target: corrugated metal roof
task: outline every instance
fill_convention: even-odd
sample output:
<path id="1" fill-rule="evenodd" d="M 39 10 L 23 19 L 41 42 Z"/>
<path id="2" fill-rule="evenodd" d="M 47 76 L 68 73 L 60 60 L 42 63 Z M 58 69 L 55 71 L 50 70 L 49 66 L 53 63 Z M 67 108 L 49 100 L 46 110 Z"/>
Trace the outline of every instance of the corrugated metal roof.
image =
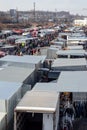
<path id="1" fill-rule="evenodd" d="M 54 113 L 56 110 L 56 108 L 58 100 L 58 94 L 54 92 L 44 92 L 40 91 L 42 92 L 30 91 L 26 93 L 20 102 L 17 106 L 15 110 L 18 111 L 26 111 L 24 112 L 28 111 L 30 112 L 45 113 Z"/>
<path id="2" fill-rule="evenodd" d="M 36 83 L 32 90 L 33 91 L 46 91 L 51 92 L 49 91 L 53 92 L 51 91 L 57 92 L 58 88 L 57 89 L 57 84 L 55 83 Z"/>
<path id="3" fill-rule="evenodd" d="M 67 58 L 58 58 L 57 60 L 56 58 L 52 64 L 52 68 L 58 67 L 62 67 L 75 66 L 86 66 L 87 62 L 86 64 L 86 59 L 84 58 L 77 58 L 73 59 Z"/>
<path id="4" fill-rule="evenodd" d="M 5 99 L 3 100 L 8 99 L 22 86 L 22 83 L 10 82 L 4 82 L 0 81 L 0 99 Z"/>
<path id="5" fill-rule="evenodd" d="M 19 56 L 8 55 L 0 59 L 0 61 L 12 62 L 16 62 L 20 63 L 18 62 L 23 63 L 29 63 L 38 64 L 39 62 L 43 60 L 43 58 L 46 58 L 42 56 L 33 56 L 31 55 Z"/>
<path id="6" fill-rule="evenodd" d="M 58 87 L 58 91 L 61 92 L 87 92 L 87 71 L 69 71 L 71 72 L 67 71 L 69 72 L 61 72 L 61 74 L 60 75 L 57 83 Z"/>
<path id="7" fill-rule="evenodd" d="M 9 66 L 1 70 L 0 71 L 0 81 L 4 81 L 13 82 L 18 82 L 23 83 L 23 82 L 34 70 L 34 69 L 17 67 L 16 67 Z"/>

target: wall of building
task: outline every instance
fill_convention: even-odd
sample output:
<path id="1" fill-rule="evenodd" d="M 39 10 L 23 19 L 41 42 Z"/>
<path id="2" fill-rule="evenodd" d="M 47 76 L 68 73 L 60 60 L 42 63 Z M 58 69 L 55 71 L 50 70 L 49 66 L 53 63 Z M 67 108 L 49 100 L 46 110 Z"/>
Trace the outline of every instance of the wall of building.
<path id="1" fill-rule="evenodd" d="M 82 20 L 81 19 L 77 20 L 74 20 L 74 24 L 78 26 L 83 26 L 87 25 L 87 19 L 86 18 Z"/>

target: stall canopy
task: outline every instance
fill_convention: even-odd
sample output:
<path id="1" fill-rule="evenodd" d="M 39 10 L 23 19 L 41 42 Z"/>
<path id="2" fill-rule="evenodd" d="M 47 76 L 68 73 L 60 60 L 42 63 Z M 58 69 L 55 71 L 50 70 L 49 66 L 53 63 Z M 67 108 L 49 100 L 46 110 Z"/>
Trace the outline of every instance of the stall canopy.
<path id="1" fill-rule="evenodd" d="M 58 90 L 60 92 L 87 92 L 87 71 L 70 71 L 66 72 L 68 71 L 64 72 L 66 71 L 62 72 L 61 73 L 57 82 Z"/>

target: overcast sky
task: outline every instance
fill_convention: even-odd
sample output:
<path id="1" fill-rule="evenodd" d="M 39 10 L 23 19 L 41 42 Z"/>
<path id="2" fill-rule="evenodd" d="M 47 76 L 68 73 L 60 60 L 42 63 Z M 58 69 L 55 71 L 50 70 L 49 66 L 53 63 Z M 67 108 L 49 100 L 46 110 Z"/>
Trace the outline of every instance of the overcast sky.
<path id="1" fill-rule="evenodd" d="M 73 14 L 77 14 L 77 13 L 85 15 L 87 15 L 87 0 L 0 0 L 0 11 L 7 11 L 11 9 L 15 9 L 17 8 L 19 10 L 24 10 L 22 11 L 31 10 L 34 8 L 33 6 L 34 1 L 36 6 L 36 10 L 40 10 L 53 11 L 70 11 L 71 15 L 73 12 Z"/>

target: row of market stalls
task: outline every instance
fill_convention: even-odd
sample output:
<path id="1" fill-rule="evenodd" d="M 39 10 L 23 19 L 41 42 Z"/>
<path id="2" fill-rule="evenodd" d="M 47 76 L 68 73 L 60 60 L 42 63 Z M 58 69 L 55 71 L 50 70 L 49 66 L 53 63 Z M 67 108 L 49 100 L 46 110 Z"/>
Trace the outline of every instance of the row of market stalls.
<path id="1" fill-rule="evenodd" d="M 87 101 L 86 79 L 87 75 L 87 62 L 85 57 L 86 53 L 82 46 L 73 48 L 73 49 L 64 50 L 65 45 L 59 49 L 58 45 L 55 46 L 57 47 L 53 47 L 54 53 L 50 52 L 49 56 L 36 56 L 25 55 L 23 56 L 18 56 L 8 55 L 0 59 L 0 65 L 1 67 L 0 72 L 1 74 L 0 79 L 4 83 L 0 85 L 6 87 L 11 86 L 11 89 L 9 88 L 0 92 L 2 92 L 0 102 L 1 123 L 0 126 L 3 130 L 11 130 L 9 129 L 13 127 L 10 125 L 13 118 L 13 113 L 14 115 L 14 123 L 12 122 L 14 125 L 14 130 L 22 130 L 29 129 L 36 130 L 34 129 L 43 130 L 66 130 L 64 129 L 72 130 L 72 129 L 76 130 L 74 126 L 76 119 L 85 118 L 87 117 L 87 109 L 86 105 Z M 44 75 L 46 79 L 46 75 L 47 76 L 47 80 L 41 83 L 40 80 L 42 71 L 43 72 L 48 72 Z M 59 57 L 59 53 L 65 56 L 64 53 L 66 53 L 67 57 Z M 7 91 L 8 90 L 9 90 L 7 96 L 6 97 Z M 21 92 L 18 91 L 20 88 Z M 10 111 L 12 113 L 9 115 Z M 18 85 L 17 89 L 15 86 L 17 86 Z M 70 56 L 74 56 L 73 58 Z M 8 83 L 11 82 L 11 84 Z M 16 95 L 14 93 L 15 91 Z M 59 52 L 62 51 L 64 52 Z M 15 88 L 16 90 L 13 89 Z"/>
<path id="2" fill-rule="evenodd" d="M 36 28 L 38 29 L 32 28 L 33 29 L 28 28 L 30 29 L 25 30 L 27 29 L 13 30 L 3 30 L 2 32 L 4 36 L 4 32 L 6 35 L 5 39 L 4 37 L 3 37 L 0 42 L 0 52 L 1 50 L 4 54 L 4 55 L 8 54 L 13 55 L 20 55 L 20 53 L 23 54 L 27 54 L 29 55 L 35 53 L 33 52 L 38 52 L 38 48 L 41 47 L 45 46 L 49 46 L 51 40 L 55 39 L 55 38 L 58 34 L 58 30 L 52 29 L 42 29 Z M 2 53 L 0 56 L 3 57 Z"/>
<path id="3" fill-rule="evenodd" d="M 87 65 L 87 59 L 86 48 L 84 48 L 84 45 L 86 45 L 87 38 L 85 35 L 85 34 L 80 33 L 62 34 L 60 32 L 60 36 L 63 38 L 65 38 L 65 43 L 63 40 L 60 46 L 60 44 L 59 41 L 54 42 L 50 47 L 47 52 L 47 58 L 51 60 L 52 61 L 51 66 L 51 73 L 52 75 L 52 71 L 55 73 L 53 74 L 59 73 L 53 82 L 55 87 L 55 83 L 57 85 L 57 89 L 60 94 L 59 104 L 59 130 L 66 130 L 64 129 L 71 130 L 80 130 L 87 129 L 87 125 L 86 121 L 87 117 L 87 92 L 86 88 L 87 82 L 86 84 Z M 39 88 L 41 90 L 40 86 L 36 88 L 38 89 Z M 62 36 L 66 36 L 67 37 L 62 37 Z M 84 122 L 85 126 L 83 124 Z M 42 89 L 44 88 L 43 86 Z M 50 74 L 50 78 L 51 76 Z"/>
<path id="4" fill-rule="evenodd" d="M 73 45 L 77 46 L 78 45 L 82 45 L 86 50 L 87 39 L 86 34 L 85 34 L 83 29 L 81 28 L 80 27 L 78 31 L 78 27 L 76 27 L 74 31 L 74 29 L 70 29 L 73 31 L 69 31 L 65 32 L 67 31 L 62 31 L 58 33 L 58 37 L 54 40 L 51 42 L 51 44 L 60 46 L 60 41 L 61 43 L 61 47 L 65 48 L 65 47 L 69 46 L 73 46 Z"/>
<path id="5" fill-rule="evenodd" d="M 22 99 L 15 109 L 15 114 L 14 121 L 15 119 L 14 126 L 14 130 L 22 129 L 27 128 L 35 129 L 36 128 L 40 130 L 63 130 L 67 129 L 71 130 L 76 127 L 75 122 L 78 117 L 80 120 L 81 116 L 82 118 L 86 117 L 86 114 L 84 114 L 87 110 L 84 105 L 85 111 L 80 111 L 80 116 L 78 113 L 77 106 L 74 106 L 74 104 L 83 103 L 83 104 L 86 103 L 87 95 L 86 88 L 85 90 L 86 85 L 87 65 L 86 59 L 84 57 L 76 58 L 61 58 L 57 57 L 54 59 L 46 59 L 46 61 L 52 61 L 51 64 L 51 68 L 48 70 L 46 68 L 41 70 L 43 71 L 49 71 L 48 74 L 48 78 L 49 80 L 49 77 L 53 79 L 54 78 L 50 76 L 54 76 L 55 78 L 55 74 L 56 72 L 58 73 L 54 81 L 43 82 L 41 83 L 39 82 L 35 84 L 31 91 L 28 91 Z M 75 50 L 75 54 L 77 54 L 81 57 L 80 53 L 83 54 L 84 54 L 85 51 L 81 48 L 82 50 L 79 49 Z M 55 96 L 55 97 L 53 96 L 54 94 Z M 21 118 L 21 120 L 18 119 Z M 49 100 L 48 98 L 49 96 Z M 29 121 L 29 125 L 28 123 Z"/>
<path id="6" fill-rule="evenodd" d="M 23 38 L 21 39 L 25 38 L 38 37 L 42 37 L 42 38 L 47 35 L 53 34 L 57 31 L 58 33 L 58 30 L 53 29 L 55 28 L 51 29 L 40 29 L 37 27 L 38 28 L 33 27 L 33 28 L 24 29 L 20 29 L 6 30 L 1 30 L 0 37 L 0 39 L 3 39 L 1 40 L 5 39 L 7 43 L 15 44 L 15 40 L 19 39 Z"/>
<path id="7" fill-rule="evenodd" d="M 47 130 L 50 129 L 48 130 L 66 129 L 66 128 L 70 130 L 75 127 L 73 124 L 77 118 L 81 118 L 87 117 L 87 110 L 85 107 L 85 106 L 87 102 L 87 97 L 86 82 L 86 78 L 87 72 L 85 71 L 73 71 L 75 72 L 69 71 L 70 72 L 65 71 L 67 72 L 61 72 L 61 73 L 56 83 L 38 83 L 33 87 L 32 91 L 27 92 L 15 109 L 15 121 L 14 128 L 15 130 L 19 129 L 23 129 L 27 127 L 27 128 L 31 128 L 35 129 L 35 128 Z M 78 103 L 83 106 L 84 109 L 81 109 L 81 106 L 79 107 L 78 108 Z M 68 118 L 67 114 L 69 114 L 70 117 Z M 22 123 L 25 119 L 25 123 L 24 124 Z M 71 113 L 67 113 L 70 111 L 72 111 Z M 20 116 L 21 120 L 19 120 L 19 118 Z M 67 122 L 68 124 L 70 126 L 67 126 Z M 75 103 L 77 106 L 74 106 Z M 27 123 L 28 121 L 29 123 L 29 124 Z M 80 109 L 81 111 L 78 110 Z M 78 114 L 79 112 L 79 116 Z M 72 115 L 72 119 L 71 117 Z M 58 123 L 59 121 L 59 125 Z"/>
<path id="8" fill-rule="evenodd" d="M 75 46 L 68 46 L 67 49 L 62 50 L 64 49 L 59 49 L 59 47 L 53 45 L 51 46 L 50 47 L 47 51 L 47 57 L 48 59 L 61 58 L 81 58 L 85 57 L 86 53 L 86 52 L 81 45 Z"/>
<path id="9" fill-rule="evenodd" d="M 80 119 L 84 119 L 84 123 L 86 118 L 87 120 L 87 92 L 86 88 L 87 84 L 86 80 L 87 74 L 87 70 L 86 51 L 82 48 L 84 47 L 77 44 L 78 43 L 69 46 L 65 49 L 65 43 L 60 43 L 58 40 L 58 44 L 56 43 L 49 48 L 48 47 L 47 57 L 46 61 L 50 62 L 51 66 L 50 66 L 49 70 L 43 69 L 43 71 L 48 71 L 48 77 L 50 74 L 50 79 L 51 77 L 52 72 L 54 77 L 55 77 L 56 72 L 61 74 L 58 74 L 54 81 L 50 81 L 42 83 L 38 83 L 33 87 L 31 92 L 27 92 L 21 101 L 17 106 L 15 109 L 15 119 L 14 128 L 15 130 L 20 129 L 20 130 L 25 128 L 26 126 L 26 122 L 30 122 L 30 125 L 27 124 L 27 128 L 31 128 L 35 129 L 36 128 L 42 130 L 75 130 L 79 129 L 79 125 L 81 129 L 86 129 L 86 124 L 82 126 Z M 48 102 L 48 98 L 47 93 L 53 94 L 55 93 L 56 98 L 54 98 L 51 94 Z M 21 125 L 21 129 L 20 128 L 20 124 L 26 119 L 25 124 Z M 19 117 L 21 117 L 21 121 L 20 122 Z M 26 102 L 27 99 L 29 99 L 29 103 L 28 101 Z M 41 127 L 38 128 L 37 125 Z M 23 118 L 23 116 L 25 117 L 27 118 Z M 38 122 L 37 124 L 37 120 L 38 118 Z M 33 124 L 35 124 L 35 128 L 34 126 Z"/>
<path id="10" fill-rule="evenodd" d="M 85 34 L 84 35 L 84 31 L 82 32 L 75 32 L 71 31 L 73 32 L 61 32 L 58 34 L 58 38 L 52 41 L 51 44 L 50 48 L 48 50 L 47 55 L 48 59 L 54 58 L 53 59 L 57 57 L 60 58 L 65 58 L 69 57 L 74 58 L 79 57 L 77 58 L 84 57 L 86 48 L 86 44 L 87 38 Z"/>
<path id="11" fill-rule="evenodd" d="M 62 72 L 56 82 L 57 83 L 38 83 L 33 87 L 32 91 L 29 91 L 26 93 L 22 99 L 21 101 L 19 96 L 19 98 L 18 98 L 20 102 L 15 109 L 15 115 L 14 120 L 15 118 L 14 126 L 14 130 L 29 128 L 33 128 L 32 129 L 36 128 L 40 129 L 49 130 L 53 129 L 57 130 L 60 117 L 60 97 L 61 93 L 68 93 L 68 95 L 72 95 L 70 100 L 74 103 L 75 102 L 79 100 L 80 101 L 86 101 L 86 92 L 85 94 L 86 89 L 81 86 L 86 86 L 86 71 L 72 71 L 65 72 Z M 6 58 L 4 56 L 0 62 L 2 62 L 3 67 L 2 67 L 1 72 L 2 81 L 3 79 L 9 82 L 9 81 L 13 82 L 21 82 L 21 80 L 20 79 L 22 75 L 22 71 L 23 73 L 24 74 L 27 70 L 27 74 L 25 75 L 29 74 L 28 70 L 30 69 L 26 67 L 26 71 L 24 69 L 22 65 L 19 70 L 19 68 L 20 64 L 16 63 L 16 66 L 15 67 L 15 62 L 16 62 L 13 58 L 13 56 L 11 57 L 13 60 L 12 63 L 10 58 L 10 61 L 7 56 L 6 57 Z M 11 75 L 10 77 L 3 78 L 6 76 L 4 75 L 3 77 L 3 73 L 10 75 L 9 74 Z M 10 66 L 6 67 L 6 60 L 7 58 L 8 59 L 7 62 L 9 65 Z M 23 59 L 21 59 L 22 64 L 24 63 Z M 14 76 L 12 77 L 12 75 L 15 75 L 16 75 L 16 78 Z M 66 127 L 64 125 L 63 123 L 62 127 Z M 21 74 L 18 77 L 17 77 L 18 74 Z M 11 96 L 10 98 L 10 104 L 11 102 Z M 3 62 L 4 60 L 5 58 L 5 63 Z M 26 122 L 23 124 L 24 120 Z M 15 79 L 16 80 L 11 80 L 11 79 Z M 3 119 L 4 121 L 4 117 L 5 117 L 4 115 Z M 13 63 L 14 65 L 14 66 L 12 65 Z M 6 68 L 3 69 L 3 68 L 4 67 Z M 9 93 L 11 92 L 9 91 L 8 91 Z M 24 77 L 22 80 L 23 81 Z M 23 88 L 23 83 L 22 86 Z M 12 71 L 13 69 L 13 73 Z M 12 72 L 13 74 L 11 74 Z M 27 77 L 26 75 L 25 77 Z M 20 81 L 18 81 L 19 79 Z M 24 81 L 26 81 L 25 79 Z M 20 84 L 19 86 L 21 86 Z M 27 87 L 29 87 L 28 85 Z M 29 88 L 27 89 L 29 90 Z M 18 58 L 19 60 L 19 57 Z M 9 72 L 11 73 L 8 73 Z M 11 86 L 12 88 L 12 85 Z M 11 111 L 11 108 L 10 109 Z M 2 113 L 1 114 L 2 116 Z M 5 116 L 5 113 L 4 114 Z"/>
<path id="12" fill-rule="evenodd" d="M 14 116 L 14 109 L 23 96 L 25 95 L 26 91 L 27 91 L 31 90 L 37 81 L 38 81 L 39 77 L 37 70 L 42 66 L 44 61 L 46 57 L 47 56 L 24 56 L 18 57 L 20 56 L 14 56 L 8 55 L 0 59 L 0 130 L 13 130 L 13 126 L 14 122 L 13 120 Z"/>

